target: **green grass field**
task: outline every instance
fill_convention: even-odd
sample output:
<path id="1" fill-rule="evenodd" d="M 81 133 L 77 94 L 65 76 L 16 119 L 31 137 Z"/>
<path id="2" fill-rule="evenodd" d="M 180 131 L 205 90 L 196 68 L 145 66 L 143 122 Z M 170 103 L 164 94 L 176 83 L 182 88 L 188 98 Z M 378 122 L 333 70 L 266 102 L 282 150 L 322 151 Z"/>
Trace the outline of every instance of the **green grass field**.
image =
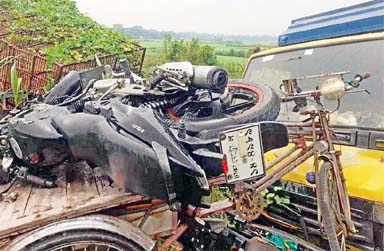
<path id="1" fill-rule="evenodd" d="M 248 62 L 248 58 L 242 57 L 227 56 L 217 55 L 217 58 L 219 62 L 226 63 L 233 63 L 246 64 Z"/>
<path id="2" fill-rule="evenodd" d="M 150 54 L 154 52 L 160 52 L 162 50 L 163 46 L 163 41 L 161 40 L 138 40 L 139 44 L 144 47 L 147 48 L 147 52 Z"/>
<path id="3" fill-rule="evenodd" d="M 265 49 L 272 48 L 276 45 L 270 44 L 266 44 L 252 43 L 246 42 L 242 43 L 236 42 L 238 43 L 222 42 L 209 42 L 201 41 L 201 44 L 205 45 L 209 45 L 215 48 L 215 51 L 218 52 L 230 51 L 232 49 L 237 51 L 241 51 L 248 52 L 253 48 L 260 47 L 258 48 Z M 159 40 L 155 39 L 152 40 L 147 39 L 143 40 L 138 40 L 139 43 L 147 49 L 149 53 L 154 52 L 160 52 L 163 48 L 163 40 Z"/>
<path id="4" fill-rule="evenodd" d="M 265 45 L 256 43 L 226 42 L 210 42 L 200 41 L 204 45 L 209 45 L 215 48 L 215 51 L 217 55 L 218 65 L 224 67 L 228 72 L 230 78 L 241 78 L 243 72 L 248 61 L 248 57 L 229 56 L 219 55 L 221 54 L 230 52 L 232 50 L 238 52 L 243 51 L 245 55 L 249 55 L 252 48 L 258 47 L 262 49 L 266 49 L 271 48 L 275 45 Z M 138 40 L 139 43 L 147 49 L 147 54 L 146 59 L 144 65 L 144 71 L 148 74 L 150 68 L 157 64 L 157 62 L 161 61 L 160 55 L 163 49 L 163 40 L 147 40 Z"/>

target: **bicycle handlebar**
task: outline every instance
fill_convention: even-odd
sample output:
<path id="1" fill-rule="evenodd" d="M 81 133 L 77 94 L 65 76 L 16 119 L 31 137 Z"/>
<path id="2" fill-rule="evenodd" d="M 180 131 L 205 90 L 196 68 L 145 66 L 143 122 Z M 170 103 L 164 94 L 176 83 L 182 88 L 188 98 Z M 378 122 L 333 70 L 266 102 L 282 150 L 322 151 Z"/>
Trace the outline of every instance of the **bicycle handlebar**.
<path id="1" fill-rule="evenodd" d="M 364 72 L 364 73 L 360 75 L 361 74 L 356 75 L 354 79 L 360 81 L 362 81 L 363 80 L 371 77 L 371 73 L 369 72 Z"/>
<path id="2" fill-rule="evenodd" d="M 371 75 L 369 72 L 365 72 L 361 74 L 357 74 L 353 79 L 349 81 L 345 81 L 344 84 L 348 84 L 350 86 L 346 86 L 344 87 L 339 83 L 343 80 L 337 83 L 335 82 L 330 84 L 334 84 L 337 86 L 332 87 L 331 90 L 337 91 L 341 91 L 345 92 L 348 91 L 353 88 L 357 88 L 360 86 L 360 82 L 366 79 L 371 77 Z M 292 101 L 296 98 L 300 98 L 320 96 L 324 94 L 322 89 L 312 90 L 308 91 L 304 91 L 302 92 L 300 88 L 296 84 L 295 88 L 291 88 L 293 89 L 300 90 L 299 92 L 288 94 L 283 91 L 284 95 L 286 96 L 281 98 L 282 102 L 287 102 Z"/>
<path id="3" fill-rule="evenodd" d="M 371 73 L 369 72 L 365 72 L 361 74 L 357 74 L 354 78 L 354 79 L 348 82 L 347 83 L 355 88 L 359 87 L 361 81 L 363 81 L 363 80 L 371 77 Z"/>

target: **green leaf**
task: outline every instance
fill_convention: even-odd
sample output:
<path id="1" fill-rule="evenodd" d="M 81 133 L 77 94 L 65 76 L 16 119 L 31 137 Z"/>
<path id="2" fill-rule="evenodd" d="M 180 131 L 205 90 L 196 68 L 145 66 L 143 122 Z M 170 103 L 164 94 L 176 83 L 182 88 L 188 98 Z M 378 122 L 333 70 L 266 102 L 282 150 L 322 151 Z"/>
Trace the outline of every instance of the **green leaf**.
<path id="1" fill-rule="evenodd" d="M 268 190 L 266 189 L 260 192 L 261 197 L 262 196 L 265 197 L 268 192 Z"/>
<path id="2" fill-rule="evenodd" d="M 264 201 L 266 201 L 267 206 L 273 204 L 274 202 L 274 200 L 270 198 L 268 198 Z"/>
<path id="3" fill-rule="evenodd" d="M 24 90 L 22 90 L 22 79 L 18 77 L 17 68 L 17 63 L 15 60 L 12 66 L 10 74 L 11 74 L 11 84 L 13 96 L 16 108 L 20 106 L 23 102 L 26 96 L 26 94 Z"/>
<path id="4" fill-rule="evenodd" d="M 13 92 L 18 92 L 18 78 L 16 66 L 16 61 L 15 61 L 12 66 L 11 69 L 11 83 Z"/>
<path id="5" fill-rule="evenodd" d="M 276 192 L 282 190 L 282 187 L 280 186 L 273 186 L 273 190 Z"/>
<path id="6" fill-rule="evenodd" d="M 278 203 L 278 205 L 285 204 L 290 204 L 290 199 L 287 197 L 281 197 L 276 195 L 274 199 L 275 199 L 277 205 Z"/>
<path id="7" fill-rule="evenodd" d="M 98 56 L 97 55 L 97 54 L 94 55 L 96 62 L 97 66 L 102 66 L 103 65 L 100 60 Z"/>

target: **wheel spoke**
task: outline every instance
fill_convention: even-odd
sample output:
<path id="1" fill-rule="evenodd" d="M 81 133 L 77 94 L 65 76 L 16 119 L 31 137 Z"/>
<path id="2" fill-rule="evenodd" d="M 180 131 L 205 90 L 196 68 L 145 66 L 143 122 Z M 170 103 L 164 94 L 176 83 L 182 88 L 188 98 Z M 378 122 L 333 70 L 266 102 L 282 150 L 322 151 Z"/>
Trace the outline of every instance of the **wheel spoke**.
<path id="1" fill-rule="evenodd" d="M 54 251 L 81 251 L 125 251 L 123 250 L 118 248 L 113 245 L 102 242 L 101 243 L 93 242 L 92 241 L 88 242 L 80 241 L 81 242 L 76 242 L 69 244 L 64 244 L 65 246 L 58 247 L 57 249 L 54 249 Z"/>

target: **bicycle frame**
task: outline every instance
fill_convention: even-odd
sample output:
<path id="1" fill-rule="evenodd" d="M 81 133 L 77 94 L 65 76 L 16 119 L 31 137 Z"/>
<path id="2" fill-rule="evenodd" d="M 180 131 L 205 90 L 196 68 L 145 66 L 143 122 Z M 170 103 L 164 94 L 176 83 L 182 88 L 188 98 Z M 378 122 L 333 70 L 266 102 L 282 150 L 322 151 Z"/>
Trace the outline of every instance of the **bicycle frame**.
<path id="1" fill-rule="evenodd" d="M 345 221 L 347 227 L 350 232 L 357 233 L 351 218 L 350 205 L 345 183 L 345 179 L 343 174 L 339 156 L 342 152 L 335 150 L 332 135 L 332 130 L 329 125 L 329 112 L 321 110 L 309 111 L 310 118 L 310 122 L 288 124 L 287 126 L 290 130 L 290 139 L 294 146 L 269 164 L 265 170 L 276 168 L 259 180 L 253 183 L 254 193 L 258 194 L 280 179 L 285 175 L 313 156 L 316 176 L 316 184 L 318 184 L 319 162 L 322 160 L 332 162 L 332 170 L 336 179 L 337 190 L 337 194 L 340 200 L 341 212 L 337 217 Z M 326 141 L 328 149 L 323 149 L 319 141 Z M 318 207 L 318 219 L 321 223 L 321 213 Z M 307 145 L 307 138 L 313 141 Z M 318 192 L 317 193 L 317 199 L 319 199 Z"/>

